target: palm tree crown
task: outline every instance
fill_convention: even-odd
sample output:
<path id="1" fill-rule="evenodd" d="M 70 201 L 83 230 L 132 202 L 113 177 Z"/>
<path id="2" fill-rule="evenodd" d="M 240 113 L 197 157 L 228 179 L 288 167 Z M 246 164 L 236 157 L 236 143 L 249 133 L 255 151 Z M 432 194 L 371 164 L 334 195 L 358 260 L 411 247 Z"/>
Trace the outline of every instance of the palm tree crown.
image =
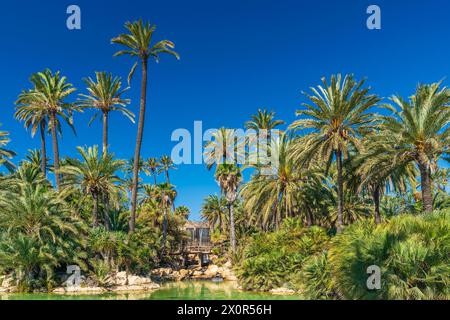
<path id="1" fill-rule="evenodd" d="M 97 110 L 90 122 L 91 123 L 100 113 L 103 117 L 103 152 L 107 152 L 108 140 L 108 120 L 109 112 L 114 111 L 120 112 L 132 122 L 134 123 L 134 114 L 125 107 L 130 103 L 130 99 L 123 99 L 122 96 L 129 88 L 121 89 L 122 83 L 120 77 L 113 77 L 111 73 L 107 74 L 106 72 L 96 72 L 96 79 L 95 81 L 91 78 L 84 79 L 89 95 L 81 94 L 82 99 L 79 101 L 79 105 L 85 108 L 91 108 Z"/>
<path id="2" fill-rule="evenodd" d="M 331 81 L 329 85 L 326 79 L 322 78 L 323 85 L 311 89 L 313 94 L 304 94 L 311 100 L 312 104 L 304 103 L 305 109 L 297 111 L 297 116 L 305 117 L 294 122 L 290 127 L 295 130 L 311 130 L 305 139 L 299 139 L 298 149 L 294 152 L 302 162 L 308 162 L 319 157 L 330 163 L 334 155 L 337 161 L 338 177 L 338 208 L 337 231 L 341 230 L 343 222 L 342 218 L 344 198 L 342 172 L 342 156 L 348 156 L 349 150 L 360 147 L 360 139 L 374 128 L 376 118 L 368 110 L 381 100 L 375 95 L 369 94 L 370 88 L 363 88 L 364 81 L 356 82 L 351 74 L 342 78 L 340 74 L 331 76 Z"/>
<path id="3" fill-rule="evenodd" d="M 441 87 L 441 82 L 428 85 L 419 85 L 415 93 L 408 101 L 399 96 L 394 96 L 390 99 L 395 105 L 387 104 L 383 106 L 392 112 L 393 116 L 382 116 L 381 132 L 386 145 L 393 146 L 387 150 L 397 164 L 413 161 L 418 165 L 421 176 L 421 186 L 424 209 L 427 213 L 432 211 L 431 172 L 437 168 L 437 162 L 440 157 L 450 153 L 450 90 Z"/>

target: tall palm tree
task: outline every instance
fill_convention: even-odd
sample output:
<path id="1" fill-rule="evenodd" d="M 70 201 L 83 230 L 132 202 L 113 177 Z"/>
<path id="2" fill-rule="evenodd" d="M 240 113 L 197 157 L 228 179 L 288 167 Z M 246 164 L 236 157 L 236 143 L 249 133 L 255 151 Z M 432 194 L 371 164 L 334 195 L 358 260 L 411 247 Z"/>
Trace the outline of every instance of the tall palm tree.
<path id="1" fill-rule="evenodd" d="M 232 253 L 235 254 L 236 252 L 235 219 L 234 214 L 234 207 L 233 205 L 237 198 L 239 186 L 242 181 L 242 174 L 240 169 L 237 165 L 233 164 L 221 164 L 217 166 L 215 178 L 224 194 L 227 201 L 227 206 L 229 211 L 230 231 L 230 238 Z"/>
<path id="2" fill-rule="evenodd" d="M 215 166 L 222 164 L 245 163 L 244 159 L 247 155 L 247 150 L 245 150 L 245 143 L 247 142 L 245 138 L 239 137 L 235 134 L 235 130 L 222 127 L 212 133 L 211 140 L 205 144 L 204 158 L 208 170 Z"/>
<path id="3" fill-rule="evenodd" d="M 158 63 L 160 54 L 165 53 L 172 55 L 179 59 L 179 55 L 173 50 L 174 45 L 171 41 L 165 40 L 160 41 L 152 46 L 151 40 L 156 27 L 140 20 L 132 23 L 128 22 L 124 25 L 128 32 L 112 39 L 112 43 L 125 46 L 127 49 L 117 52 L 114 56 L 128 55 L 139 60 L 134 65 L 128 78 L 129 82 L 140 60 L 142 70 L 141 93 L 139 118 L 134 159 L 135 159 L 133 177 L 133 185 L 131 205 L 130 228 L 130 232 L 134 232 L 135 228 L 137 195 L 138 191 L 138 182 L 139 176 L 138 167 L 140 156 L 143 135 L 146 106 L 148 59 L 152 56 Z"/>
<path id="4" fill-rule="evenodd" d="M 440 157 L 450 153 L 450 91 L 445 87 L 441 88 L 442 82 L 427 85 L 419 84 L 415 93 L 408 101 L 397 95 L 390 98 L 394 105 L 388 104 L 383 106 L 392 112 L 392 116 L 385 116 L 381 125 L 384 134 L 385 144 L 394 146 L 388 149 L 394 162 L 415 162 L 419 168 L 423 207 L 424 212 L 432 212 L 433 206 L 431 172 L 437 168 L 437 162 Z"/>
<path id="5" fill-rule="evenodd" d="M 164 215 L 163 226 L 163 235 L 162 250 L 162 254 L 166 253 L 165 252 L 168 224 L 168 212 L 176 197 L 177 193 L 173 185 L 166 183 L 162 183 L 157 186 L 156 191 L 156 198 Z"/>
<path id="6" fill-rule="evenodd" d="M 165 155 L 163 155 L 160 160 L 160 166 L 158 174 L 164 172 L 166 179 L 166 183 L 170 184 L 171 183 L 170 180 L 169 172 L 171 169 L 176 170 L 176 168 L 172 160 L 169 156 Z"/>
<path id="7" fill-rule="evenodd" d="M 29 106 L 30 112 L 35 113 L 36 119 L 48 119 L 48 124 L 51 130 L 52 136 L 54 156 L 54 171 L 57 188 L 61 190 L 61 183 L 59 157 L 59 149 L 57 135 L 58 131 L 61 135 L 61 124 L 59 118 L 62 118 L 74 131 L 72 113 L 81 109 L 71 103 L 66 102 L 67 97 L 76 90 L 70 83 L 67 83 L 66 77 L 60 75 L 59 71 L 53 74 L 48 68 L 47 70 L 32 75 L 31 81 L 35 88 L 22 93 L 18 102 Z"/>
<path id="8" fill-rule="evenodd" d="M 201 215 L 203 219 L 207 221 L 211 228 L 217 229 L 221 232 L 225 232 L 226 228 L 226 222 L 225 224 L 226 218 L 227 202 L 225 198 L 216 194 L 214 195 L 209 195 L 204 201 L 202 205 L 201 211 Z"/>
<path id="9" fill-rule="evenodd" d="M 103 154 L 107 154 L 108 142 L 108 121 L 109 113 L 113 111 L 118 111 L 134 123 L 134 114 L 125 107 L 130 103 L 130 99 L 123 99 L 122 96 L 129 88 L 122 89 L 121 77 L 113 77 L 111 73 L 107 74 L 106 72 L 96 72 L 96 81 L 90 78 L 84 79 L 89 95 L 81 94 L 82 100 L 79 101 L 79 105 L 84 108 L 91 108 L 97 110 L 90 122 L 94 121 L 99 114 L 101 114 L 103 123 Z"/>
<path id="10" fill-rule="evenodd" d="M 122 181 L 116 173 L 121 170 L 124 164 L 122 160 L 114 160 L 114 155 L 109 153 L 104 154 L 100 156 L 97 146 L 86 148 L 78 147 L 77 149 L 81 157 L 81 161 L 77 159 L 67 159 L 67 164 L 61 169 L 65 176 L 68 184 L 78 187 L 83 193 L 92 197 L 93 203 L 93 225 L 97 227 L 99 218 L 99 205 L 102 198 L 110 200 L 117 206 L 119 205 L 121 189 L 119 183 Z M 104 211 L 104 223 L 106 228 L 109 229 L 109 212 Z"/>
<path id="11" fill-rule="evenodd" d="M 304 103 L 305 110 L 297 110 L 296 115 L 304 118 L 295 121 L 290 127 L 295 130 L 307 130 L 311 131 L 298 147 L 298 155 L 305 161 L 310 161 L 318 156 L 328 164 L 335 158 L 337 165 L 338 214 L 336 226 L 338 232 L 342 231 L 343 223 L 344 195 L 343 184 L 343 156 L 347 156 L 350 148 L 358 148 L 361 138 L 373 127 L 375 117 L 367 111 L 381 100 L 375 95 L 369 94 L 370 88 L 363 88 L 364 81 L 356 82 L 351 75 L 347 75 L 343 78 L 339 75 L 331 75 L 331 81 L 329 85 L 326 79 L 322 78 L 323 85 L 311 89 L 313 94 L 304 94 L 311 100 L 312 104 Z"/>
<path id="12" fill-rule="evenodd" d="M 8 171 L 13 172 L 15 168 L 14 164 L 9 160 L 14 157 L 16 154 L 15 152 L 4 147 L 10 142 L 9 135 L 9 133 L 4 131 L 0 131 L 0 165 L 4 165 Z"/>
<path id="13" fill-rule="evenodd" d="M 157 158 L 148 158 L 144 165 L 146 173 L 151 175 L 153 178 L 155 187 L 157 184 L 157 176 L 159 175 L 159 171 L 161 166 L 161 163 L 159 163 Z"/>
<path id="14" fill-rule="evenodd" d="M 241 194 L 244 200 L 244 207 L 248 213 L 256 213 L 256 220 L 263 228 L 267 229 L 269 225 L 275 225 L 276 230 L 280 227 L 281 221 L 285 218 L 293 216 L 296 210 L 296 198 L 298 191 L 300 179 L 299 171 L 295 165 L 295 161 L 289 156 L 291 143 L 287 136 L 283 135 L 276 145 L 279 157 L 279 163 L 271 169 L 269 175 L 267 171 L 262 175 L 259 171 L 252 177 L 251 181 L 244 185 L 241 191 Z"/>
<path id="15" fill-rule="evenodd" d="M 48 162 L 46 147 L 46 134 L 48 119 L 48 115 L 46 107 L 43 105 L 33 105 L 33 95 L 29 92 L 25 91 L 20 94 L 18 99 L 16 102 L 16 107 L 15 118 L 20 121 L 24 121 L 25 128 L 31 128 L 31 134 L 33 138 L 38 130 L 39 130 L 41 142 L 41 170 L 45 176 L 47 172 L 47 160 Z"/>

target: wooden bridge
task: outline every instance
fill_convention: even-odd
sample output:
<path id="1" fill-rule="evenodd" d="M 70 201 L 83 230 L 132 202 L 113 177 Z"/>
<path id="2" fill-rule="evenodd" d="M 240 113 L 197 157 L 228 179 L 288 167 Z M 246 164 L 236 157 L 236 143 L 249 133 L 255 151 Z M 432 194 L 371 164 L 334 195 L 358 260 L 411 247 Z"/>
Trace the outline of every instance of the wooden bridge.
<path id="1" fill-rule="evenodd" d="M 189 254 L 197 254 L 201 253 L 206 254 L 210 254 L 212 249 L 212 244 L 209 242 L 203 243 L 205 242 L 193 241 L 189 241 L 184 247 L 185 252 Z"/>

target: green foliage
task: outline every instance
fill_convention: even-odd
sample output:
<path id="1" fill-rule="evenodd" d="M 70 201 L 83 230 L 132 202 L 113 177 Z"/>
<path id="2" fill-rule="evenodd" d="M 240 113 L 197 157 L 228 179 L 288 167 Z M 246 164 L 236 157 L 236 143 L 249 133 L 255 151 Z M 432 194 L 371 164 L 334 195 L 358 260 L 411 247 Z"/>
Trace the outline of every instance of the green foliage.
<path id="1" fill-rule="evenodd" d="M 327 252 L 323 252 L 318 254 L 311 256 L 304 261 L 301 272 L 293 274 L 293 275 L 290 279 L 295 287 L 301 291 L 303 296 L 307 299 L 331 299 L 335 298 L 334 289 L 334 283 L 332 278 L 331 269 L 328 258 Z"/>
<path id="2" fill-rule="evenodd" d="M 77 264 L 85 268 L 84 260 L 86 256 L 84 251 L 85 243 L 81 235 L 85 232 L 84 223 L 74 216 L 64 200 L 64 193 L 58 193 L 51 188 L 39 173 L 37 168 L 27 167 L 20 168 L 16 176 L 5 178 L 8 188 L 0 191 L 0 273 L 12 273 L 17 281 L 20 288 L 25 291 L 33 289 L 37 286 L 45 286 L 49 287 L 53 285 L 55 270 L 69 264 Z"/>
<path id="3" fill-rule="evenodd" d="M 248 244 L 244 249 L 243 258 L 237 268 L 237 275 L 243 288 L 254 290 L 268 290 L 285 285 L 288 276 L 300 270 L 303 263 L 307 257 L 321 251 L 329 240 L 325 230 L 318 227 L 314 227 L 306 229 L 302 227 L 291 220 L 283 225 L 279 231 L 268 233 L 261 233 L 251 239 Z"/>
<path id="4" fill-rule="evenodd" d="M 387 223 L 377 226 L 367 221 L 355 223 L 334 239 L 329 253 L 333 276 L 338 291 L 342 298 L 351 299 L 449 299 L 450 259 L 450 215 L 448 211 L 440 211 L 429 215 L 417 216 L 404 215 L 394 218 Z M 380 266 L 382 279 L 381 290 L 368 290 L 366 285 L 367 277 L 366 269 L 372 265 Z"/>

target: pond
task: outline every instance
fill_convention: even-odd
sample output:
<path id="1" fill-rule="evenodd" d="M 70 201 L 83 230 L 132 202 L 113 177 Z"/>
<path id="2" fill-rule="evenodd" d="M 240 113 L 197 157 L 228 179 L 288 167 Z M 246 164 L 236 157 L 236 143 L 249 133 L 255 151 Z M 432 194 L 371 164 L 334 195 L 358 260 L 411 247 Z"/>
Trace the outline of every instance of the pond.
<path id="1" fill-rule="evenodd" d="M 273 295 L 269 293 L 250 292 L 238 290 L 235 282 L 190 281 L 189 281 L 182 282 L 172 282 L 163 284 L 160 289 L 151 292 L 139 293 L 113 294 L 87 295 L 66 295 L 44 294 L 16 294 L 0 295 L 0 300 L 189 300 L 193 299 L 198 300 L 262 300 L 281 299 L 298 300 L 302 297 L 294 295 Z"/>

